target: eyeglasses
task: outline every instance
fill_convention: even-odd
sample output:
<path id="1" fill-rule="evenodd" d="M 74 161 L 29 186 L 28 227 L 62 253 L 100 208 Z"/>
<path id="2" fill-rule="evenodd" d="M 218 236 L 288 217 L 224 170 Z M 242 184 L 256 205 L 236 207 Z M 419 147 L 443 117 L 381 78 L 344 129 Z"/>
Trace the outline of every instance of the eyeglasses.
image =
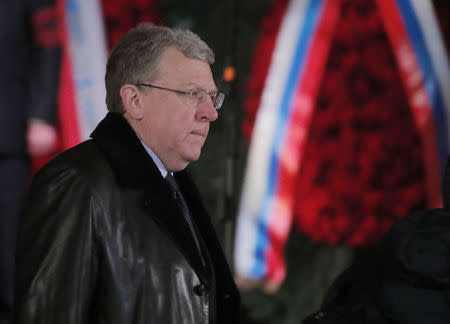
<path id="1" fill-rule="evenodd" d="M 196 89 L 188 91 L 177 90 L 144 83 L 139 83 L 135 86 L 144 86 L 163 90 L 170 91 L 180 94 L 186 95 L 186 101 L 188 105 L 195 106 L 199 105 L 205 102 L 207 96 L 209 96 L 212 102 L 215 109 L 220 109 L 223 103 L 225 95 L 221 92 L 215 91 L 208 92 L 202 89 Z"/>

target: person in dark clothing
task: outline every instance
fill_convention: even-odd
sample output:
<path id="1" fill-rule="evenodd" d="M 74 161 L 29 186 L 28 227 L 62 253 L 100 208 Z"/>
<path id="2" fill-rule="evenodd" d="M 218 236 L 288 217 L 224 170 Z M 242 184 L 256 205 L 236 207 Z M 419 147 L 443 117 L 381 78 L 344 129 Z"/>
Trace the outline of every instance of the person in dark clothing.
<path id="1" fill-rule="evenodd" d="M 333 324 L 337 323 L 380 324 L 420 324 L 424 323 L 443 324 L 450 323 L 450 161 L 449 157 L 443 183 L 443 208 L 412 213 L 399 220 L 387 233 L 372 252 L 359 258 L 335 280 L 329 289 L 320 310 L 307 317 L 302 324 Z"/>
<path id="2" fill-rule="evenodd" d="M 55 122 L 57 109 L 57 98 L 61 57 L 55 1 L 47 0 L 0 1 L 0 112 L 0 235 L 0 324 L 11 323 L 13 295 L 14 255 L 17 223 L 24 196 L 28 187 L 30 174 L 29 154 L 44 155 L 50 153 L 54 148 L 56 140 Z"/>
<path id="3" fill-rule="evenodd" d="M 193 32 L 143 24 L 133 29 L 120 39 L 109 57 L 105 79 L 107 92 L 106 99 L 109 112 L 93 132 L 90 139 L 60 154 L 41 169 L 34 177 L 19 229 L 17 248 L 16 298 L 15 319 L 17 324 L 46 323 L 170 324 L 214 323 L 219 324 L 238 323 L 240 298 L 219 242 L 195 186 L 184 169 L 199 157 L 211 123 L 217 119 L 224 97 L 216 88 L 210 67 L 214 60 L 213 51 Z"/>

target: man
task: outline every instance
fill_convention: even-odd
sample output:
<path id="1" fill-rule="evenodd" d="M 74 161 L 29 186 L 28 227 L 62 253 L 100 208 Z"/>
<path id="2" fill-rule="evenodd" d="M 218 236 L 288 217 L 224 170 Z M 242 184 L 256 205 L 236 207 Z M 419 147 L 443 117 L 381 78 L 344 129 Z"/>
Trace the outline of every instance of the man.
<path id="1" fill-rule="evenodd" d="M 59 68 L 61 52 L 59 45 L 57 13 L 54 0 L 18 0 L 16 1 L 0 1 L 0 154 L 0 324 L 12 323 L 14 255 L 16 236 L 16 228 L 25 193 L 29 185 L 30 169 L 30 155 L 47 155 L 55 149 L 56 139 L 56 131 L 54 125 L 56 118 Z"/>
<path id="2" fill-rule="evenodd" d="M 196 35 L 190 32 L 145 24 L 133 29 L 121 39 L 113 50 L 107 64 L 106 80 L 108 114 L 91 135 L 92 139 L 61 154 L 41 169 L 34 179 L 18 233 L 15 319 L 18 324 L 47 323 L 169 324 L 174 323 L 239 323 L 239 296 L 223 254 L 195 187 L 184 170 L 189 163 L 198 159 L 212 121 L 217 119 L 223 96 L 216 88 L 209 65 L 215 60 L 211 49 Z"/>

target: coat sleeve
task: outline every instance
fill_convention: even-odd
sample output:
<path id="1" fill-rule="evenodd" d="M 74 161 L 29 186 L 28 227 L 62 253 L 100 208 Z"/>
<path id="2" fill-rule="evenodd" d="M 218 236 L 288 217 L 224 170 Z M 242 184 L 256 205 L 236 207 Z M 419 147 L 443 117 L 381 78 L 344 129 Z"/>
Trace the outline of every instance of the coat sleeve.
<path id="1" fill-rule="evenodd" d="M 20 223 L 17 243 L 15 292 L 16 296 L 15 313 L 15 324 L 28 324 L 42 323 L 51 324 L 88 324 L 90 309 L 97 275 L 98 255 L 94 237 L 95 218 L 102 212 L 90 189 L 88 182 L 75 170 L 68 168 L 52 168 L 47 165 L 34 178 Z"/>
<path id="2" fill-rule="evenodd" d="M 57 102 L 60 77 L 61 55 L 61 20 L 57 8 L 57 0 L 28 0 L 29 7 L 30 31 L 32 47 L 32 61 L 31 68 L 27 82 L 27 120 L 37 120 L 54 125 L 57 113 Z"/>

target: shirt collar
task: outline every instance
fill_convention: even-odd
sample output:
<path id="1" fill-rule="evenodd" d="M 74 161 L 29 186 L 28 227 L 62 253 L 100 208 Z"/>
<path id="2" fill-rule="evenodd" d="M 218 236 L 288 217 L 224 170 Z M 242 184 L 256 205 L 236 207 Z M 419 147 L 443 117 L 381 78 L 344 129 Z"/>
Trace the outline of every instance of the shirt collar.
<path id="1" fill-rule="evenodd" d="M 167 170 L 159 158 L 145 143 L 141 141 L 142 144 L 145 149 L 154 162 L 158 168 L 163 178 L 165 178 L 168 172 Z"/>

